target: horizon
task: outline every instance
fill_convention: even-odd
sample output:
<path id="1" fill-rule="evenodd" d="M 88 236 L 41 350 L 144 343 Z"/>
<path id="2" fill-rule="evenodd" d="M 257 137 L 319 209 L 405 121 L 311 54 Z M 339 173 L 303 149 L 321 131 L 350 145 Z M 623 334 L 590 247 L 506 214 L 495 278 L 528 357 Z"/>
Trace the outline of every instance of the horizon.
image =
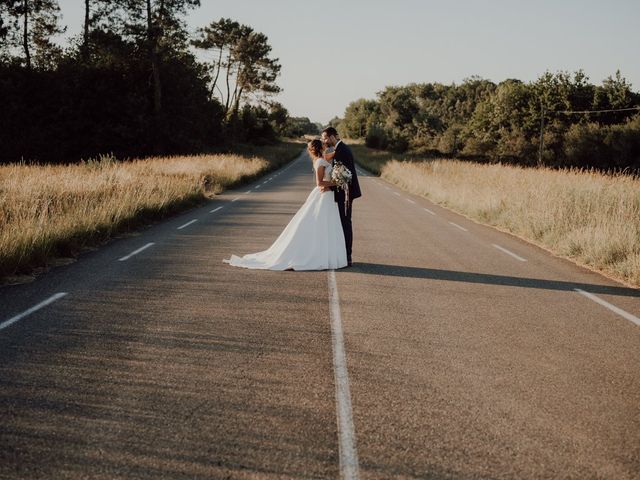
<path id="1" fill-rule="evenodd" d="M 215 3 L 203 1 L 201 7 L 189 11 L 186 19 L 190 32 L 222 17 L 228 17 L 250 26 L 268 36 L 273 56 L 279 59 L 283 69 L 277 83 L 284 91 L 273 98 L 283 104 L 294 117 L 304 117 L 325 125 L 335 116 L 342 117 L 348 104 L 360 98 L 372 99 L 385 87 L 421 83 L 461 84 L 466 78 L 476 76 L 498 83 L 511 77 L 526 82 L 534 81 L 547 71 L 583 71 L 591 83 L 598 85 L 618 70 L 636 92 L 640 84 L 640 69 L 635 48 L 640 42 L 640 5 L 630 0 L 619 0 L 613 4 L 603 5 L 592 0 L 586 2 L 566 1 L 559 5 L 549 0 L 533 5 L 517 5 L 501 0 L 482 5 L 466 0 L 453 5 L 442 5 L 432 1 L 399 0 L 404 8 L 390 8 L 380 2 L 353 1 L 338 8 L 338 0 L 326 0 L 320 18 L 335 14 L 336 22 L 321 23 L 309 15 L 308 7 L 292 0 L 273 0 L 266 9 L 263 4 L 250 0 L 223 0 Z M 61 0 L 62 24 L 68 27 L 64 39 L 81 32 L 84 8 L 71 0 Z M 335 65 L 336 74 L 326 74 L 328 62 Z M 318 24 L 323 27 L 316 36 L 309 34 Z M 331 56 L 332 48 L 339 51 Z"/>

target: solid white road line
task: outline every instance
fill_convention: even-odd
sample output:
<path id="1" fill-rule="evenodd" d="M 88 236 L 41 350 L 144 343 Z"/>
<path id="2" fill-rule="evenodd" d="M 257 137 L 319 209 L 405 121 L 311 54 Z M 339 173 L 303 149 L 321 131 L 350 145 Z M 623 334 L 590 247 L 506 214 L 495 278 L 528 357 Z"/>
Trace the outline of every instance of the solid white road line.
<path id="1" fill-rule="evenodd" d="M 449 221 L 450 224 L 463 231 L 468 231 L 467 229 L 453 222 Z"/>
<path id="2" fill-rule="evenodd" d="M 341 477 L 345 479 L 358 479 L 359 473 L 355 432 L 353 423 L 350 391 L 343 336 L 339 298 L 335 274 L 335 270 L 329 270 L 328 275 L 330 311 L 332 336 L 334 372 L 336 391 L 336 399 L 337 421 L 339 440 L 339 453 Z"/>
<path id="3" fill-rule="evenodd" d="M 494 247 L 515 258 L 519 260 L 520 261 L 524 262 L 528 261 L 524 258 L 496 244 L 492 244 Z"/>
<path id="4" fill-rule="evenodd" d="M 219 210 L 223 208 L 224 207 L 220 206 L 210 211 L 210 213 L 214 213 Z"/>
<path id="5" fill-rule="evenodd" d="M 142 247 L 141 247 L 127 255 L 119 259 L 119 261 L 125 261 L 131 257 L 137 254 L 155 244 L 153 243 L 155 242 L 150 242 L 148 243 Z"/>
<path id="6" fill-rule="evenodd" d="M 435 212 L 432 211 L 428 209 L 423 207 L 423 210 L 427 212 L 432 215 L 436 215 Z"/>
<path id="7" fill-rule="evenodd" d="M 235 201 L 239 200 L 240 197 L 237 197 L 232 200 L 231 201 L 231 202 L 235 202 Z"/>
<path id="8" fill-rule="evenodd" d="M 416 202 L 410 199 L 405 199 L 410 203 L 415 204 Z"/>
<path id="9" fill-rule="evenodd" d="M 599 304 L 605 307 L 626 319 L 640 326 L 640 318 L 637 317 L 625 311 L 614 305 L 609 303 L 602 299 L 586 291 L 576 288 L 574 290 L 586 297 Z"/>
<path id="10" fill-rule="evenodd" d="M 60 292 L 53 295 L 47 299 L 42 302 L 19 314 L 1 323 L 0 324 L 0 330 L 1 330 L 7 327 L 25 317 L 51 303 L 68 294 L 65 292 Z"/>
<path id="11" fill-rule="evenodd" d="M 179 230 L 185 228 L 185 227 L 194 223 L 198 221 L 198 219 L 194 219 L 177 228 Z"/>

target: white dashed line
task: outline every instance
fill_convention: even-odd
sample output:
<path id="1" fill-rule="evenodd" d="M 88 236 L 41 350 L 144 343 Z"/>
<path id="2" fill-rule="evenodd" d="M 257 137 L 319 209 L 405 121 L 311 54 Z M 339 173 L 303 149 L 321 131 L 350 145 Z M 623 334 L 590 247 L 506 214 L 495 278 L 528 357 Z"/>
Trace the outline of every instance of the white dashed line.
<path id="1" fill-rule="evenodd" d="M 410 203 L 415 204 L 416 202 L 410 199 L 405 199 Z"/>
<path id="2" fill-rule="evenodd" d="M 256 189 L 256 190 L 260 188 L 261 185 L 258 185 L 253 188 Z"/>
<path id="3" fill-rule="evenodd" d="M 232 198 L 231 202 L 235 202 L 235 201 L 239 200 L 240 197 L 237 197 L 233 199 Z"/>
<path id="4" fill-rule="evenodd" d="M 214 213 L 219 210 L 223 208 L 224 207 L 220 206 L 210 211 L 209 213 Z"/>
<path id="5" fill-rule="evenodd" d="M 391 189 L 387 186 L 383 187 L 388 190 L 389 190 Z"/>
<path id="6" fill-rule="evenodd" d="M 0 330 L 1 330 L 9 326 L 27 316 L 34 312 L 67 295 L 67 292 L 60 292 L 53 295 L 47 299 L 42 302 L 15 316 L 1 323 L 0 324 Z"/>
<path id="7" fill-rule="evenodd" d="M 119 261 L 125 261 L 129 259 L 131 257 L 137 254 L 155 244 L 153 243 L 155 242 L 150 242 L 127 255 L 119 259 Z"/>
<path id="8" fill-rule="evenodd" d="M 244 195 L 249 194 L 253 191 L 251 190 L 249 190 L 243 193 L 246 194 Z"/>
<path id="9" fill-rule="evenodd" d="M 463 231 L 468 231 L 467 229 L 453 222 L 449 221 L 450 224 Z"/>
<path id="10" fill-rule="evenodd" d="M 337 424 L 339 439 L 339 454 L 341 477 L 345 479 L 357 479 L 359 475 L 355 432 L 352 415 L 352 409 L 347 366 L 344 345 L 339 298 L 336 279 L 334 270 L 329 270 L 328 275 L 330 310 L 332 337 L 334 373 L 336 393 Z"/>
<path id="11" fill-rule="evenodd" d="M 397 196 L 401 196 L 400 193 L 396 192 L 393 192 L 393 194 Z"/>
<path id="12" fill-rule="evenodd" d="M 179 230 L 184 228 L 198 221 L 198 219 L 194 219 L 177 228 Z"/>
<path id="13" fill-rule="evenodd" d="M 524 262 L 528 261 L 526 259 L 496 244 L 492 244 L 494 247 L 515 258 L 520 261 Z"/>
<path id="14" fill-rule="evenodd" d="M 640 326 L 640 318 L 639 318 L 600 298 L 590 293 L 580 289 L 576 288 L 574 290 L 586 297 L 599 304 L 607 308 L 615 313 L 632 322 L 639 326 Z"/>
<path id="15" fill-rule="evenodd" d="M 428 209 L 423 207 L 423 210 L 427 212 L 432 215 L 436 215 L 435 212 L 432 211 Z"/>

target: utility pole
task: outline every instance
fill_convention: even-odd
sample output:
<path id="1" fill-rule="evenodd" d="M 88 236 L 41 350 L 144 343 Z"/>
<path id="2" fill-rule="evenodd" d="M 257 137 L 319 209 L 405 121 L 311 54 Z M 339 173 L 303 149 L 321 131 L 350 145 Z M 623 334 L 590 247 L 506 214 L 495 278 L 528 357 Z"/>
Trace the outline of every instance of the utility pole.
<path id="1" fill-rule="evenodd" d="M 544 128 L 544 116 L 545 112 L 544 105 L 542 99 L 540 99 L 541 114 L 540 119 L 540 130 L 539 145 L 538 164 L 539 168 L 543 163 L 542 157 L 543 153 L 544 142 L 543 138 Z"/>
<path id="2" fill-rule="evenodd" d="M 458 131 L 454 130 L 453 137 L 453 143 L 452 152 L 452 156 L 455 156 L 457 153 L 457 132 Z"/>

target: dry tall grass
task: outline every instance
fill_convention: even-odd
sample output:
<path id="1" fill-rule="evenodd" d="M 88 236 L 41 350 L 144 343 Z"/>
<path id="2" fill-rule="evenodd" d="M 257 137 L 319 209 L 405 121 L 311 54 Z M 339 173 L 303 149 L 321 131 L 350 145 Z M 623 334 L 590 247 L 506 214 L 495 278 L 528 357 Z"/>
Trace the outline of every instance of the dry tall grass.
<path id="1" fill-rule="evenodd" d="M 357 147 L 356 158 L 375 170 L 379 169 L 382 177 L 413 193 L 424 196 L 435 202 L 464 214 L 478 221 L 504 229 L 567 258 L 635 286 L 640 286 L 640 178 L 623 175 L 609 175 L 576 169 L 559 171 L 547 168 L 532 169 L 499 164 L 481 164 L 452 160 L 401 161 L 387 158 L 393 156 Z"/>
<path id="2" fill-rule="evenodd" d="M 186 207 L 197 204 L 228 187 L 249 181 L 291 159 L 303 149 L 302 145 L 289 142 L 280 145 L 259 148 L 260 155 L 205 154 L 192 156 L 154 157 L 123 162 L 109 157 L 81 162 L 75 165 L 45 166 L 14 164 L 0 166 L 0 277 L 30 270 L 34 267 L 44 265 L 52 256 L 73 256 L 83 247 L 99 243 L 120 232 Z"/>

